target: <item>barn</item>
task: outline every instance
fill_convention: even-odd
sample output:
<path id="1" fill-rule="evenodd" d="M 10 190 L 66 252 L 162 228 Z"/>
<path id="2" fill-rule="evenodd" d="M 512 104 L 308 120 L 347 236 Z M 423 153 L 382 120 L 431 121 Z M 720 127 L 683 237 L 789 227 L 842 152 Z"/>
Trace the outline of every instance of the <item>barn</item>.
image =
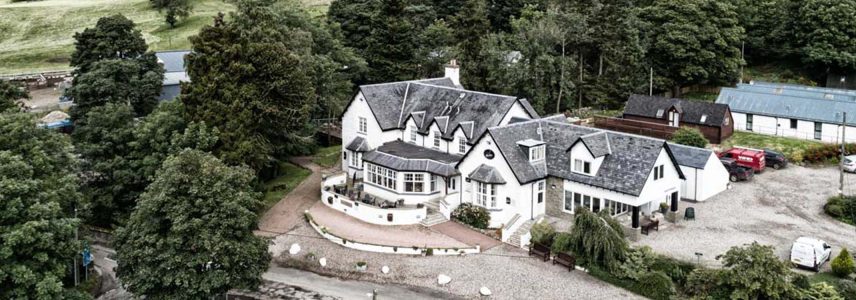
<path id="1" fill-rule="evenodd" d="M 681 145 L 670 143 L 669 145 L 677 162 L 685 176 L 681 186 L 681 193 L 683 200 L 696 201 L 704 201 L 717 194 L 727 189 L 729 184 L 729 174 L 716 155 L 712 150 Z"/>
<path id="2" fill-rule="evenodd" d="M 654 96 L 636 95 L 631 95 L 625 105 L 623 118 L 627 120 L 641 121 L 635 125 L 653 128 L 658 128 L 666 126 L 673 128 L 686 127 L 696 128 L 713 144 L 719 144 L 733 134 L 733 123 L 728 105 L 672 98 L 666 98 Z"/>

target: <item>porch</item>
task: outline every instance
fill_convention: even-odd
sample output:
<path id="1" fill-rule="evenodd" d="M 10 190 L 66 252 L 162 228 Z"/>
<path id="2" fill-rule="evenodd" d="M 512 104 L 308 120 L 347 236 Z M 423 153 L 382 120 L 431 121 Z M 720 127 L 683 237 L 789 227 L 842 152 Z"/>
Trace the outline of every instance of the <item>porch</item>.
<path id="1" fill-rule="evenodd" d="M 346 172 L 325 176 L 322 181 L 321 201 L 327 206 L 364 222 L 379 225 L 411 225 L 420 223 L 428 214 L 427 208 L 423 203 L 413 204 L 407 204 L 404 199 L 389 199 L 374 194 L 366 190 L 366 185 L 358 179 L 349 180 Z"/>

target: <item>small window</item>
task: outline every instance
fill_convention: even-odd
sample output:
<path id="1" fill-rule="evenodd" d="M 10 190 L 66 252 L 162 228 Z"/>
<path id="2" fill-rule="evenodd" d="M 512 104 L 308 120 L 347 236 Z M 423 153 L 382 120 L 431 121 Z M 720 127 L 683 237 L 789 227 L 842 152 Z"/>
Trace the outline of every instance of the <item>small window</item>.
<path id="1" fill-rule="evenodd" d="M 790 128 L 793 129 L 797 129 L 798 125 L 798 120 L 794 119 L 790 119 Z"/>
<path id="2" fill-rule="evenodd" d="M 814 139 L 819 140 L 823 139 L 822 138 L 822 123 L 820 122 L 815 122 L 814 125 Z"/>
<path id="3" fill-rule="evenodd" d="M 655 166 L 654 171 L 654 180 L 658 180 L 664 177 L 664 165 L 659 165 L 661 166 Z"/>
<path id="4" fill-rule="evenodd" d="M 700 119 L 700 123 L 705 123 L 707 119 L 708 116 L 705 114 L 703 115 L 702 115 Z"/>
<path id="5" fill-rule="evenodd" d="M 410 126 L 410 142 L 412 143 L 416 143 L 417 139 L 417 131 L 418 129 L 414 126 Z"/>
<path id="6" fill-rule="evenodd" d="M 571 169 L 575 172 L 582 173 L 589 175 L 590 175 L 591 171 L 591 163 L 589 162 L 578 159 L 574 159 L 574 164 Z"/>
<path id="7" fill-rule="evenodd" d="M 363 134 L 367 133 L 367 119 L 363 117 L 359 117 L 358 132 Z"/>
<path id="8" fill-rule="evenodd" d="M 545 146 L 541 145 L 540 146 L 536 146 L 529 149 L 530 162 L 535 162 L 544 160 L 545 152 Z"/>
<path id="9" fill-rule="evenodd" d="M 466 139 L 463 137 L 459 137 L 458 140 L 459 147 L 458 151 L 461 155 L 462 154 L 466 153 L 467 148 L 466 143 Z"/>
<path id="10" fill-rule="evenodd" d="M 665 111 L 663 109 L 659 109 L 656 114 L 657 119 L 658 118 L 662 118 L 664 114 Z"/>
<path id="11" fill-rule="evenodd" d="M 537 185 L 537 203 L 543 203 L 544 198 L 545 186 L 545 181 L 539 181 Z"/>
<path id="12" fill-rule="evenodd" d="M 441 143 L 440 144 L 441 133 L 438 131 L 434 131 L 433 144 L 433 145 L 435 148 L 439 148 Z"/>
<path id="13" fill-rule="evenodd" d="M 752 131 L 753 129 L 753 115 L 751 114 L 747 114 L 746 117 L 746 130 L 748 131 Z"/>

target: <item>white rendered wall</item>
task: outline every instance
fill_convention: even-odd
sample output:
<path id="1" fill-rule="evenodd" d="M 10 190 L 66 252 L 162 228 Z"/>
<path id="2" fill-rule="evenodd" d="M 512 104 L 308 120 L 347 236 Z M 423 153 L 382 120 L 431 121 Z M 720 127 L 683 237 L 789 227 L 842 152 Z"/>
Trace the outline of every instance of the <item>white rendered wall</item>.
<path id="1" fill-rule="evenodd" d="M 697 189 L 697 184 L 702 181 L 700 179 L 701 171 L 695 168 L 686 166 L 680 166 L 681 169 L 686 178 L 681 185 L 681 195 L 683 199 L 687 199 L 695 201 L 699 200 L 695 198 L 698 196 Z"/>
<path id="2" fill-rule="evenodd" d="M 647 210 L 643 209 L 646 213 L 650 213 L 650 210 L 654 210 L 658 209 L 657 205 L 662 202 L 667 202 L 667 197 L 677 190 L 680 199 L 681 180 L 678 173 L 678 166 L 672 163 L 664 147 L 660 152 L 654 166 L 664 165 L 664 177 L 658 180 L 654 180 L 653 168 L 649 171 L 649 175 L 645 185 L 640 195 L 637 199 L 637 202 L 631 205 L 636 206 L 648 203 L 652 203 Z"/>
<path id="3" fill-rule="evenodd" d="M 571 148 L 570 153 L 570 160 L 571 165 L 567 166 L 573 171 L 574 161 L 576 159 L 580 159 L 591 163 L 591 175 L 596 176 L 599 169 L 602 164 L 604 157 L 594 158 L 591 153 L 588 149 L 583 142 L 578 142 Z"/>
<path id="4" fill-rule="evenodd" d="M 814 130 L 815 122 L 812 121 L 798 120 L 796 129 L 790 128 L 790 118 L 781 118 L 758 115 L 753 115 L 753 125 L 752 132 L 762 134 L 773 135 L 810 140 L 815 140 L 814 135 Z M 829 143 L 840 143 L 842 130 L 840 124 L 823 123 L 821 130 L 821 141 Z M 735 130 L 746 131 L 746 114 L 743 113 L 733 112 Z M 856 127 L 852 126 L 847 126 L 846 138 L 847 142 L 856 142 Z"/>
<path id="5" fill-rule="evenodd" d="M 729 182 L 729 174 L 726 168 L 722 164 L 715 154 L 711 154 L 699 179 L 698 187 L 699 189 L 699 195 L 697 201 L 704 201 L 727 189 Z"/>

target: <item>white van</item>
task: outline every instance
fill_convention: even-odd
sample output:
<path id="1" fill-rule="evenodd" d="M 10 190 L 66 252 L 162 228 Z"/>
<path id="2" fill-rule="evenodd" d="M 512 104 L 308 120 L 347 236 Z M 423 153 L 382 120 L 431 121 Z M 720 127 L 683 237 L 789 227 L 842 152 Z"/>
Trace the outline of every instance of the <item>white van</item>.
<path id="1" fill-rule="evenodd" d="M 797 266 L 806 267 L 818 272 L 822 264 L 830 260 L 831 254 L 831 247 L 823 241 L 815 238 L 805 237 L 800 237 L 793 243 L 790 254 L 790 261 Z"/>

